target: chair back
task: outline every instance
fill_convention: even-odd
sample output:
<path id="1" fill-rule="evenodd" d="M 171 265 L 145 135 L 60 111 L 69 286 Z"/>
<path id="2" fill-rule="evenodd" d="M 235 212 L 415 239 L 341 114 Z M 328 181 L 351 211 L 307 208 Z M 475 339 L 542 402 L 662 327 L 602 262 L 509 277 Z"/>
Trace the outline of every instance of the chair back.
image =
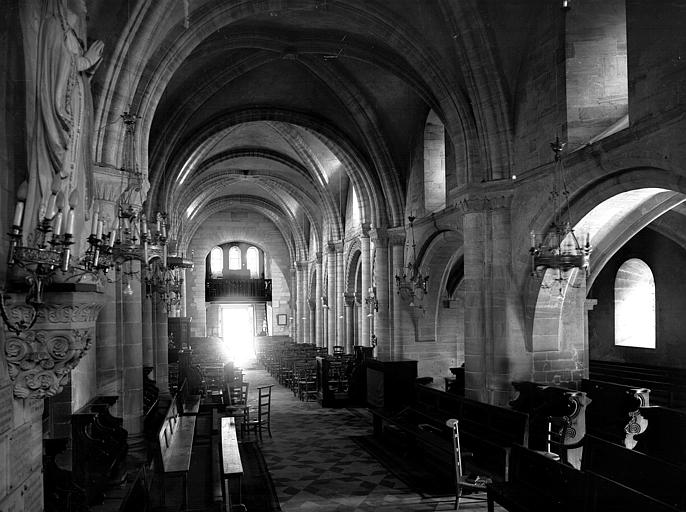
<path id="1" fill-rule="evenodd" d="M 261 422 L 268 422 L 270 417 L 270 409 L 271 393 L 273 385 L 266 386 L 262 386 L 258 387 L 258 417 Z"/>
<path id="2" fill-rule="evenodd" d="M 462 477 L 462 460 L 460 443 L 459 432 L 459 423 L 457 419 L 450 419 L 446 421 L 446 425 L 451 428 L 452 434 L 453 449 L 455 472 L 456 481 L 459 483 Z"/>

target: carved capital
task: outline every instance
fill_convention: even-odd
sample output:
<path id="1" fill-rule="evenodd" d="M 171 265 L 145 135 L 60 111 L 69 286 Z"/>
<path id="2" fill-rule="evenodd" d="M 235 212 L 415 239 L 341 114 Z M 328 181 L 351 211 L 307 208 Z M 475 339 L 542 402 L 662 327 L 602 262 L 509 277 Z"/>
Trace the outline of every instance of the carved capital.
<path id="1" fill-rule="evenodd" d="M 75 367 L 92 344 L 97 317 L 103 305 L 101 292 L 46 292 L 45 303 L 38 309 L 36 322 L 32 328 L 19 334 L 12 332 L 4 325 L 6 343 L 4 349 L 8 367 L 8 372 L 14 387 L 14 396 L 19 399 L 30 398 L 43 398 L 53 396 L 61 392 L 69 377 L 69 372 Z M 11 294 L 12 301 L 4 305 L 10 321 L 17 322 L 31 316 L 31 308 L 22 301 L 22 297 Z"/>

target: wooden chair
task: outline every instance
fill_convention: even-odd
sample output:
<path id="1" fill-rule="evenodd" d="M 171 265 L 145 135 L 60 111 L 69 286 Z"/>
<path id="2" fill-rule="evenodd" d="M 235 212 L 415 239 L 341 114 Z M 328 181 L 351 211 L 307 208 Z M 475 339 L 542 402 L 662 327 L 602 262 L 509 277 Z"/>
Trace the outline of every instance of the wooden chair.
<path id="1" fill-rule="evenodd" d="M 482 494 L 487 490 L 486 485 L 489 480 L 478 477 L 472 479 L 463 475 L 462 455 L 460 443 L 458 423 L 458 419 L 447 419 L 446 424 L 452 431 L 454 458 L 456 493 L 455 504 L 454 509 L 458 511 L 461 498 L 477 501 L 487 501 L 487 497 Z M 464 495 L 478 492 L 478 496 Z"/>
<path id="2" fill-rule="evenodd" d="M 255 413 L 256 418 L 249 418 L 246 423 L 246 428 L 248 432 L 254 432 L 262 441 L 262 433 L 265 429 L 271 438 L 272 436 L 270 428 L 270 409 L 271 393 L 273 385 L 269 385 L 267 386 L 261 386 L 257 388 L 258 392 L 258 404 Z"/>

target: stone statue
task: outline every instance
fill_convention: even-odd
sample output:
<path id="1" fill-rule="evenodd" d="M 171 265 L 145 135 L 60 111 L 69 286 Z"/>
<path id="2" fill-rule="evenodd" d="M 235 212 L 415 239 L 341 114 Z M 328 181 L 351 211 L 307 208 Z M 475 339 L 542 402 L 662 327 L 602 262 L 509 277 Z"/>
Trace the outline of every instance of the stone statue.
<path id="1" fill-rule="evenodd" d="M 87 212 L 92 198 L 92 165 L 93 107 L 90 86 L 90 79 L 101 60 L 104 44 L 97 40 L 86 50 L 85 32 L 82 28 L 82 21 L 85 17 L 85 5 L 79 0 L 80 13 L 67 8 L 64 0 L 44 0 L 38 36 L 36 74 L 36 109 L 30 165 L 29 195 L 24 225 L 25 230 L 33 230 L 42 216 L 54 177 L 57 173 L 62 180 L 62 189 L 67 196 L 74 189 L 78 190 L 80 202 Z"/>

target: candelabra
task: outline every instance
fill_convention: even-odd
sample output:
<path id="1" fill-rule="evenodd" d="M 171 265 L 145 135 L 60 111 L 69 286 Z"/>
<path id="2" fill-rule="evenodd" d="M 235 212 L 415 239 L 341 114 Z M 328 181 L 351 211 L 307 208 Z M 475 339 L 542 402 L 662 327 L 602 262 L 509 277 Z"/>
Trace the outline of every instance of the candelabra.
<path id="1" fill-rule="evenodd" d="M 72 264 L 71 246 L 74 238 L 75 209 L 78 205 L 78 195 L 76 190 L 72 191 L 67 205 L 64 194 L 60 189 L 60 176 L 56 174 L 52 181 L 51 192 L 35 231 L 27 236 L 25 243 L 22 227 L 28 185 L 26 181 L 19 186 L 11 230 L 9 234 L 10 244 L 8 255 L 8 268 L 19 267 L 27 273 L 26 279 L 29 285 L 25 300 L 30 309 L 28 317 L 15 321 L 11 320 L 5 306 L 5 294 L 0 292 L 0 313 L 9 330 L 18 334 L 31 328 L 37 319 L 38 310 L 43 303 L 44 288 L 59 270 L 66 273 L 79 267 Z M 90 250 L 94 250 L 93 241 L 89 238 Z M 87 266 L 86 272 L 93 269 Z"/>
<path id="2" fill-rule="evenodd" d="M 397 293 L 409 301 L 409 306 L 415 307 L 414 301 L 416 296 L 426 295 L 428 292 L 428 283 L 429 275 L 422 275 L 417 263 L 416 250 L 416 243 L 414 231 L 414 216 L 408 216 L 410 230 L 412 238 L 412 259 L 405 268 L 395 275 L 397 289 Z"/>
<path id="3" fill-rule="evenodd" d="M 373 312 L 378 312 L 378 300 L 376 294 L 376 288 L 371 286 L 368 290 L 368 294 L 365 298 L 365 302 L 369 308 L 369 312 L 368 316 L 373 316 Z"/>

